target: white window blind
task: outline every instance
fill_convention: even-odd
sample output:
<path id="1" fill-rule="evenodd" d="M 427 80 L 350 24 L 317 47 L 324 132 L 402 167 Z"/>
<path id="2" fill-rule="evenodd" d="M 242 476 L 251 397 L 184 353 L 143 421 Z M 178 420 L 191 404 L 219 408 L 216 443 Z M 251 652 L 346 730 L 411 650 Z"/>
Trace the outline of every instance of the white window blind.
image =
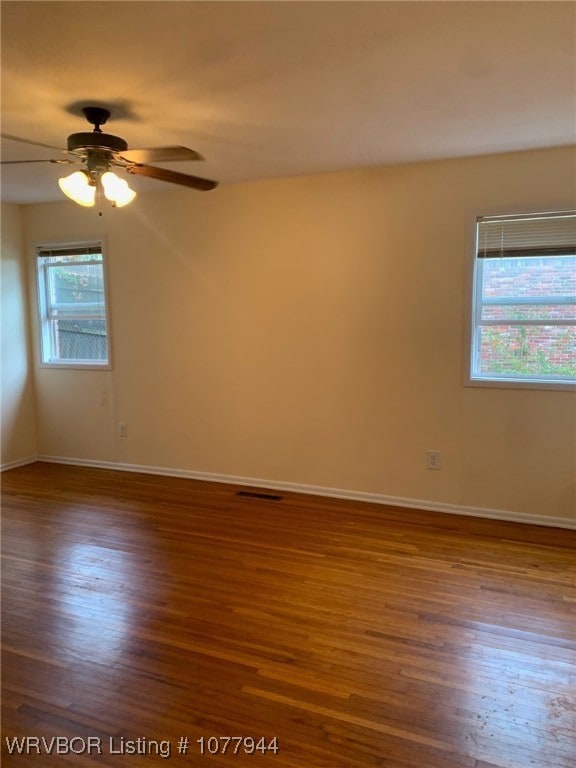
<path id="1" fill-rule="evenodd" d="M 576 216 L 574 212 L 561 212 L 561 213 L 528 215 L 523 216 L 478 217 L 477 258 L 523 257 L 552 255 L 576 255 Z"/>

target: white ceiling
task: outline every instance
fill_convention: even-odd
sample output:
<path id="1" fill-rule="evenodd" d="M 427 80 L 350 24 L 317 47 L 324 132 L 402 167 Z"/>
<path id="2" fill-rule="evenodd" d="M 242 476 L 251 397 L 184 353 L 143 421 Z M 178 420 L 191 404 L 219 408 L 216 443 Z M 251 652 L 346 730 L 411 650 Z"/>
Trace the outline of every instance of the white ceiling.
<path id="1" fill-rule="evenodd" d="M 405 162 L 570 144 L 575 140 L 576 48 L 576 4 L 570 2 L 122 2 L 2 2 L 2 132 L 64 148 L 69 133 L 92 129 L 78 111 L 85 104 L 108 105 L 114 114 L 104 130 L 125 138 L 131 148 L 180 144 L 199 150 L 206 162 L 170 164 L 172 169 L 229 182 L 296 175 Z M 62 199 L 55 181 L 62 174 L 62 167 L 41 163 L 2 166 L 2 200 L 25 203 Z M 2 160 L 51 158 L 59 153 L 11 141 L 2 141 Z M 175 190 L 165 182 L 135 179 L 137 189 Z"/>

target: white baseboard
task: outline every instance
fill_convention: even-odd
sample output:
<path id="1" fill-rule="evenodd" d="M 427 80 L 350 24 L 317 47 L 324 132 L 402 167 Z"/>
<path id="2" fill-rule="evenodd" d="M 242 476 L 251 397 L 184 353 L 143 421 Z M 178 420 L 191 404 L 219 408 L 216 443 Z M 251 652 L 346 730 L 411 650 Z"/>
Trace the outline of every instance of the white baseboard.
<path id="1" fill-rule="evenodd" d="M 39 460 L 37 456 L 31 456 L 8 462 L 0 465 L 0 472 L 12 469 L 29 464 L 37 462 Z"/>
<path id="2" fill-rule="evenodd" d="M 40 455 L 31 460 L 46 462 L 167 476 L 244 486 L 259 487 L 276 490 L 379 504 L 474 517 L 570 529 L 576 529 L 576 519 L 534 515 L 506 510 L 466 506 L 417 499 L 389 496 L 371 493 L 256 478 L 224 475 L 179 469 L 53 456 Z"/>

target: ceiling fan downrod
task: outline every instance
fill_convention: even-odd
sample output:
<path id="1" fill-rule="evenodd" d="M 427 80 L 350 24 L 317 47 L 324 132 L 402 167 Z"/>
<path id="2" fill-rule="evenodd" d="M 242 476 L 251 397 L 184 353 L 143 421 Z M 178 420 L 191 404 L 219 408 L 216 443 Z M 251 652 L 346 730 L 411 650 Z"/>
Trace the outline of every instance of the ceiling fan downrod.
<path id="1" fill-rule="evenodd" d="M 82 108 L 83 113 L 90 124 L 94 125 L 94 132 L 101 133 L 100 126 L 105 124 L 110 116 L 110 111 L 104 108 L 98 107 L 89 107 L 91 106 Z"/>

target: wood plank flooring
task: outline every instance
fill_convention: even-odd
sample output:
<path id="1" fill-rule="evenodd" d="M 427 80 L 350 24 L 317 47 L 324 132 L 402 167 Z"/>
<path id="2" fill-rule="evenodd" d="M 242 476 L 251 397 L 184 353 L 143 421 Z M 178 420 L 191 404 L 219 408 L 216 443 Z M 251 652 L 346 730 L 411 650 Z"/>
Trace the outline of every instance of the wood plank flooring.
<path id="1" fill-rule="evenodd" d="M 246 766 L 271 768 L 573 768 L 575 754 L 575 532 L 290 494 L 274 501 L 237 496 L 238 487 L 180 479 L 38 463 L 3 473 L 2 686 L 2 766 Z M 60 739 L 77 753 L 47 755 L 45 747 L 20 740 L 26 736 Z M 187 754 L 177 753 L 181 738 L 189 738 Z M 225 736 L 248 738 L 230 743 L 224 754 Z"/>

